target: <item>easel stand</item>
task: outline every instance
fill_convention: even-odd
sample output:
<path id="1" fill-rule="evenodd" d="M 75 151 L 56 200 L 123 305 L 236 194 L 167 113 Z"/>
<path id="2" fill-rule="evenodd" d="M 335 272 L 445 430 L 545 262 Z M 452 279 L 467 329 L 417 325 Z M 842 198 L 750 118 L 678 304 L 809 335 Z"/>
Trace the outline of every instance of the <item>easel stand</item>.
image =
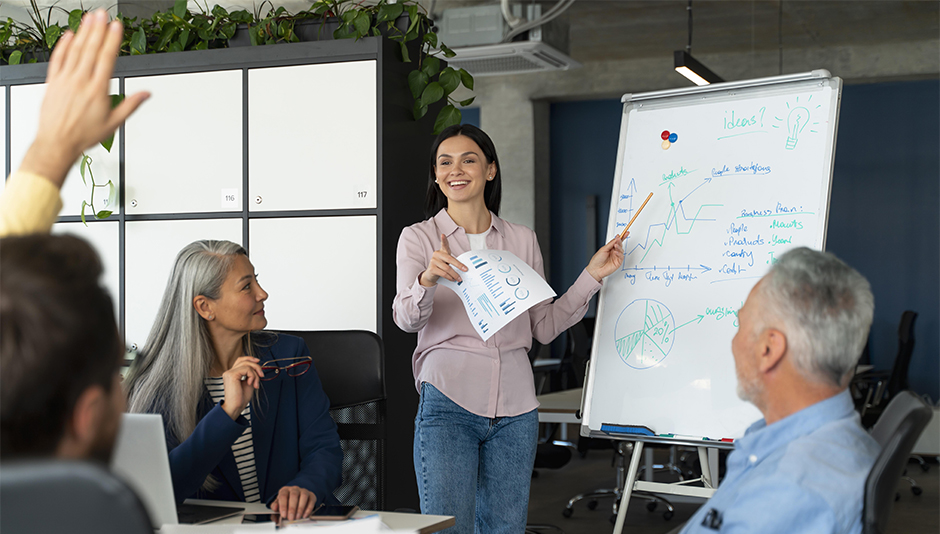
<path id="1" fill-rule="evenodd" d="M 628 506 L 633 491 L 641 491 L 658 494 L 666 494 L 697 497 L 707 499 L 713 495 L 718 486 L 718 457 L 717 453 L 719 448 L 730 448 L 728 443 L 724 446 L 717 445 L 702 446 L 698 443 L 655 440 L 655 443 L 675 445 L 695 446 L 697 448 L 702 471 L 702 477 L 673 483 L 662 483 L 649 481 L 637 480 L 637 475 L 644 448 L 644 441 L 637 440 L 634 444 L 633 452 L 623 490 L 613 534 L 621 534 L 625 520 Z M 700 481 L 704 487 L 691 486 L 687 485 Z"/>

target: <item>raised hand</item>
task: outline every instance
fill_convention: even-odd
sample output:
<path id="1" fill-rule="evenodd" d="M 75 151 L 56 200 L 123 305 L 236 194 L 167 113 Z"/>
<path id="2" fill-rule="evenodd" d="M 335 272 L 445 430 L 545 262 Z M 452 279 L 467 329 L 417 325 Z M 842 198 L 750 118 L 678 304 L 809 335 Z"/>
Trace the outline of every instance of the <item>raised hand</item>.
<path id="1" fill-rule="evenodd" d="M 619 269 L 623 262 L 624 256 L 624 252 L 621 237 L 618 235 L 605 245 L 599 249 L 591 259 L 586 269 L 596 281 L 600 281 L 605 277 Z M 630 234 L 627 231 L 624 237 Z"/>
<path id="2" fill-rule="evenodd" d="M 84 150 L 112 134 L 129 115 L 148 97 L 150 93 L 142 92 L 129 96 L 112 111 L 109 84 L 115 62 L 123 36 L 123 28 L 120 21 L 107 23 L 108 13 L 100 9 L 86 14 L 77 33 L 67 31 L 59 40 L 50 59 L 47 74 L 47 86 L 40 113 L 39 127 L 34 141 L 24 158 L 20 169 L 46 178 L 60 187 L 70 167 Z"/>
<path id="3" fill-rule="evenodd" d="M 438 283 L 438 280 L 442 277 L 454 282 L 461 282 L 459 274 L 454 270 L 453 266 L 465 272 L 469 269 L 452 256 L 445 235 L 441 233 L 441 247 L 434 252 L 427 268 L 420 276 L 419 281 L 423 287 L 431 287 Z"/>

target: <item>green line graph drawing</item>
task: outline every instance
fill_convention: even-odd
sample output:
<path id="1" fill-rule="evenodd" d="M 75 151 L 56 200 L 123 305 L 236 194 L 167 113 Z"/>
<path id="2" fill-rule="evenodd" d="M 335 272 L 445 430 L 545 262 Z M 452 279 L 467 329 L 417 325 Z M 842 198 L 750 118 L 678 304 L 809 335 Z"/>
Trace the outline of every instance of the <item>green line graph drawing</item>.
<path id="1" fill-rule="evenodd" d="M 647 369 L 659 365 L 671 351 L 673 344 L 673 333 L 676 329 L 675 320 L 670 310 L 663 303 L 650 299 L 637 299 L 626 306 L 618 318 L 615 327 L 614 341 L 617 352 L 624 363 L 633 369 Z"/>

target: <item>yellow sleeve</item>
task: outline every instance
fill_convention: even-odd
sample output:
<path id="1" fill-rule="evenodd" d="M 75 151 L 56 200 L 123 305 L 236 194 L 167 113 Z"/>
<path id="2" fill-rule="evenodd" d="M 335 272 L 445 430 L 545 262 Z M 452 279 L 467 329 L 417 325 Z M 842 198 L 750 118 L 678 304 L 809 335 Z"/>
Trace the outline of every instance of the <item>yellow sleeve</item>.
<path id="1" fill-rule="evenodd" d="M 34 233 L 49 232 L 62 207 L 59 189 L 46 178 L 27 172 L 18 171 L 11 174 L 0 197 L 0 237 Z"/>

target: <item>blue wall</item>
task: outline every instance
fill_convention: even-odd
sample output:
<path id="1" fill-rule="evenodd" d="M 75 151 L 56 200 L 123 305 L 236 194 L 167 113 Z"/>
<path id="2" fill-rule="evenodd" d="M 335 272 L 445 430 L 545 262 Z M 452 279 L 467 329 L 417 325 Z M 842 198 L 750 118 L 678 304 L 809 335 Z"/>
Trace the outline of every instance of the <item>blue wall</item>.
<path id="1" fill-rule="evenodd" d="M 871 360 L 878 369 L 890 369 L 897 347 L 897 327 L 902 311 L 912 309 L 919 313 L 915 332 L 916 342 L 909 375 L 912 389 L 936 399 L 940 396 L 940 169 L 940 80 L 847 86 L 843 89 L 826 247 L 870 279 L 877 304 L 870 338 Z M 613 179 L 622 105 L 619 100 L 554 103 L 551 108 L 551 244 L 552 286 L 564 289 L 574 281 L 585 264 L 585 195 L 598 195 L 597 236 L 604 239 Z"/>

